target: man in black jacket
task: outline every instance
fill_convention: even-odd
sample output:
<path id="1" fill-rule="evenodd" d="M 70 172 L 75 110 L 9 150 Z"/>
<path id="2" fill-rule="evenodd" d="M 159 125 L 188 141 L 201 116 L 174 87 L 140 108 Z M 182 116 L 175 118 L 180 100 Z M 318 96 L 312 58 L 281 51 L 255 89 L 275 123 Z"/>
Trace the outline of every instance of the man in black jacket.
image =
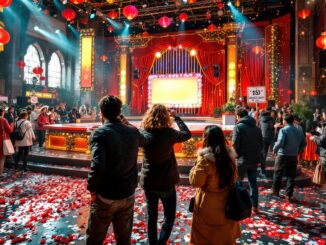
<path id="1" fill-rule="evenodd" d="M 262 176 L 266 178 L 266 161 L 269 148 L 274 138 L 274 127 L 275 121 L 271 116 L 271 115 L 270 111 L 263 111 L 259 120 L 259 125 L 262 133 L 263 141 L 262 161 L 261 162 L 261 172 Z"/>
<path id="2" fill-rule="evenodd" d="M 314 141 L 317 145 L 320 157 L 321 164 L 322 164 L 325 175 L 326 175 L 326 108 L 323 108 L 322 113 L 322 123 L 321 121 L 322 129 L 322 134 L 319 136 L 312 136 L 311 135 L 310 140 Z"/>
<path id="3" fill-rule="evenodd" d="M 262 139 L 262 134 L 260 129 L 256 125 L 255 119 L 249 116 L 247 111 L 243 109 L 240 109 L 236 111 L 238 123 L 233 129 L 232 140 L 233 146 L 237 154 L 237 159 L 236 159 L 238 170 L 240 184 L 245 175 L 247 175 L 249 183 L 250 190 L 250 194 L 253 207 L 253 210 L 256 214 L 258 211 L 258 197 L 257 174 L 257 167 L 261 160 L 261 153 L 263 144 Z"/>
<path id="4" fill-rule="evenodd" d="M 133 220 L 134 194 L 137 183 L 137 159 L 138 147 L 145 145 L 145 140 L 136 128 L 122 121 L 121 109 L 122 103 L 119 98 L 112 96 L 106 96 L 101 99 L 99 106 L 101 111 L 103 126 L 95 130 L 92 135 L 90 140 L 91 154 L 91 169 L 88 178 L 88 189 L 91 193 L 91 206 L 88 226 L 87 231 L 87 245 L 93 245 L 102 244 L 105 239 L 109 225 L 113 223 L 115 238 L 118 244 L 130 244 L 130 240 Z"/>

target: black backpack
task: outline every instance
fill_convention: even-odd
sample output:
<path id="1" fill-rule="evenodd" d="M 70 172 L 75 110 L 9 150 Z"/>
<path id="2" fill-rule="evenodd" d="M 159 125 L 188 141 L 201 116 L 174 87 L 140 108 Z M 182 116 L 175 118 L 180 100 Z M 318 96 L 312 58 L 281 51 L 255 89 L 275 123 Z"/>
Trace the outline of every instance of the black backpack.
<path id="1" fill-rule="evenodd" d="M 24 137 L 26 132 L 24 133 L 22 132 L 21 125 L 27 120 L 23 120 L 19 125 L 17 128 L 17 123 L 16 121 L 14 129 L 11 135 L 11 138 L 15 140 L 23 140 Z"/>
<path id="2" fill-rule="evenodd" d="M 226 205 L 225 215 L 228 218 L 235 221 L 240 221 L 244 219 L 249 218 L 251 215 L 252 210 L 252 206 L 249 194 L 245 187 L 241 186 L 240 184 L 236 184 L 230 191 Z"/>

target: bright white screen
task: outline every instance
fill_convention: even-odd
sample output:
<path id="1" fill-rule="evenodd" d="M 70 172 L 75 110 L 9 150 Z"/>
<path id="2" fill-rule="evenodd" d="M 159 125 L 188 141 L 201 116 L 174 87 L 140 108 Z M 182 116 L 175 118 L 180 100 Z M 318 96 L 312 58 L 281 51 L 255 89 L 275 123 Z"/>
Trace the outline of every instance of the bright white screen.
<path id="1" fill-rule="evenodd" d="M 152 84 L 152 104 L 158 103 L 168 105 L 173 105 L 177 107 L 195 107 L 201 103 L 200 99 L 201 101 L 200 91 L 198 88 L 198 77 L 194 76 L 192 77 L 170 77 L 152 78 L 151 82 Z"/>

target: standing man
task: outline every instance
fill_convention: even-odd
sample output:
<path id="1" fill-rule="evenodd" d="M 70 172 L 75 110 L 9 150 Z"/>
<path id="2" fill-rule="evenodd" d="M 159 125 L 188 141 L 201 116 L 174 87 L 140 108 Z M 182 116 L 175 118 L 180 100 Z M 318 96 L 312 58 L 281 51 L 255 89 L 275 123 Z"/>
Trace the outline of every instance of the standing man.
<path id="1" fill-rule="evenodd" d="M 290 114 L 285 114 L 283 118 L 283 122 L 285 125 L 279 132 L 278 136 L 277 141 L 274 146 L 273 151 L 277 156 L 275 160 L 274 178 L 272 190 L 271 194 L 278 196 L 281 186 L 283 172 L 285 172 L 287 178 L 286 195 L 286 200 L 290 202 L 292 199 L 294 187 L 294 181 L 296 176 L 296 172 L 298 160 L 298 154 L 301 153 L 306 145 L 306 141 L 302 131 L 293 124 L 294 120 L 294 116 Z"/>
<path id="2" fill-rule="evenodd" d="M 233 128 L 232 140 L 233 146 L 237 154 L 237 158 L 236 161 L 238 169 L 239 179 L 240 184 L 246 174 L 247 175 L 249 183 L 251 201 L 253 206 L 253 212 L 258 213 L 258 197 L 257 174 L 257 167 L 261 160 L 261 153 L 263 144 L 262 139 L 262 134 L 260 129 L 256 126 L 256 122 L 254 118 L 248 116 L 248 111 L 244 109 L 240 109 L 236 112 L 238 124 Z"/>
<path id="3" fill-rule="evenodd" d="M 8 122 L 9 125 L 13 125 L 15 121 L 14 110 L 14 106 L 9 106 L 9 108 L 8 108 L 6 113 L 5 113 L 4 117 Z"/>
<path id="4" fill-rule="evenodd" d="M 322 132 L 320 136 L 312 136 L 311 135 L 310 140 L 314 141 L 317 145 L 320 157 L 321 164 L 322 164 L 325 174 L 326 176 L 326 108 L 323 108 L 322 111 L 321 123 L 322 127 Z"/>
<path id="5" fill-rule="evenodd" d="M 108 228 L 112 222 L 116 240 L 118 245 L 129 245 L 131 236 L 133 220 L 134 194 L 137 184 L 137 178 L 138 174 L 137 165 L 137 161 L 138 147 L 144 145 L 143 138 L 136 128 L 128 124 L 121 114 L 122 103 L 120 99 L 114 96 L 105 96 L 100 101 L 99 105 L 101 113 L 103 126 L 94 130 L 90 141 L 91 153 L 91 169 L 88 178 L 88 189 L 91 193 L 91 205 L 87 233 L 86 245 L 97 245 L 102 244 L 105 239 Z"/>
<path id="6" fill-rule="evenodd" d="M 269 148 L 271 144 L 274 139 L 274 127 L 275 121 L 271 116 L 271 115 L 270 111 L 263 111 L 259 120 L 259 125 L 262 133 L 263 141 L 263 149 L 262 153 L 263 157 L 261 163 L 261 173 L 262 177 L 267 178 L 266 173 L 266 161 L 268 153 Z"/>

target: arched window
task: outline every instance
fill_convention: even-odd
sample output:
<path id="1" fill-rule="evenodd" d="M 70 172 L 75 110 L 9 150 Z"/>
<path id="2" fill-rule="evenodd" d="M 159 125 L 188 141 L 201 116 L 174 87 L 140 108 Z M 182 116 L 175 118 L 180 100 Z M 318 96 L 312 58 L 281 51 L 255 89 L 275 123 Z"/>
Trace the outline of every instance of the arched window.
<path id="1" fill-rule="evenodd" d="M 24 69 L 24 79 L 28 84 L 32 84 L 32 78 L 36 76 L 33 72 L 33 69 L 36 67 L 41 67 L 41 62 L 40 55 L 35 45 L 30 45 L 27 50 L 26 54 L 24 57 L 25 66 Z"/>
<path id="2" fill-rule="evenodd" d="M 48 64 L 48 87 L 55 87 L 53 88 L 60 87 L 58 88 L 62 87 L 62 76 L 63 66 L 62 68 L 63 62 L 62 64 L 59 56 L 55 51 L 51 56 L 50 61 Z"/>

